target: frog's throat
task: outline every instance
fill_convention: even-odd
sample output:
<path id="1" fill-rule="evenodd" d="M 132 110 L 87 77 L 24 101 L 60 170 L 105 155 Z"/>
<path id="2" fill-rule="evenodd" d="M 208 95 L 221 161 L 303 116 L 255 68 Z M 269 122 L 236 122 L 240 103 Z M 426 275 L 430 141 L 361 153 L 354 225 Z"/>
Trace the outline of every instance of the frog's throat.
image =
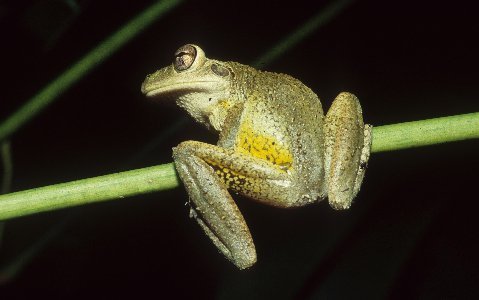
<path id="1" fill-rule="evenodd" d="M 143 92 L 144 92 L 147 97 L 154 97 L 159 96 L 165 94 L 174 93 L 178 93 L 185 94 L 193 92 L 203 92 L 210 91 L 213 86 L 218 83 L 215 81 L 191 81 L 187 82 L 174 83 L 169 85 L 153 86 L 145 88 Z"/>

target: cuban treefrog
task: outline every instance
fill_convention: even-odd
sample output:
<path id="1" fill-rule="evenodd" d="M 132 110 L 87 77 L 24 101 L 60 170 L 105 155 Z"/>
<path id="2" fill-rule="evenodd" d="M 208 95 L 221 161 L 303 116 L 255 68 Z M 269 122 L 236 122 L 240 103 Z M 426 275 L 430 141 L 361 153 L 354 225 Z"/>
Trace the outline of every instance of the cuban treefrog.
<path id="1" fill-rule="evenodd" d="M 177 171 L 190 197 L 190 216 L 194 217 L 206 234 L 223 254 L 240 269 L 248 268 L 256 262 L 256 251 L 250 232 L 242 215 L 229 193 L 228 189 L 263 203 L 279 207 L 294 207 L 306 205 L 327 198 L 334 209 L 347 209 L 360 188 L 370 152 L 371 138 L 371 126 L 363 123 L 360 103 L 354 95 L 346 92 L 339 93 L 325 117 L 319 97 L 298 80 L 288 75 L 261 71 L 235 62 L 224 62 L 206 58 L 202 48 L 189 43 L 177 50 L 172 64 L 147 76 L 142 85 L 142 92 L 149 98 L 175 99 L 177 104 L 184 109 L 198 122 L 219 133 L 217 146 L 196 141 L 184 141 L 172 150 Z"/>

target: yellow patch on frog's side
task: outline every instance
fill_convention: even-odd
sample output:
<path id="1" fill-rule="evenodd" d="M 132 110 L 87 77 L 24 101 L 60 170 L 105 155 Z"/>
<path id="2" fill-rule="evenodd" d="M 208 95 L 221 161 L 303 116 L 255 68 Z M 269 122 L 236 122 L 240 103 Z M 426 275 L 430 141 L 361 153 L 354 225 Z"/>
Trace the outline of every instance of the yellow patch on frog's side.
<path id="1" fill-rule="evenodd" d="M 277 166 L 282 170 L 285 171 L 291 168 L 293 160 L 293 157 L 290 151 L 285 147 L 276 139 L 274 137 L 265 135 L 253 130 L 253 128 L 247 125 L 242 125 L 242 126 L 238 135 L 236 144 L 237 144 L 239 153 L 249 154 L 255 157 L 266 160 Z"/>

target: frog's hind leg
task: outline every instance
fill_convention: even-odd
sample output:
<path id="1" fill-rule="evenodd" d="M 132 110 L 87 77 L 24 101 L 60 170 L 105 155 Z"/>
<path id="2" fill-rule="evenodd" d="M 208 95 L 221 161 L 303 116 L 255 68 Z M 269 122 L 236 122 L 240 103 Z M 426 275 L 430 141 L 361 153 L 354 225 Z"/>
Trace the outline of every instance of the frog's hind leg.
<path id="1" fill-rule="evenodd" d="M 369 157 L 371 142 L 371 126 L 363 123 L 361 106 L 356 96 L 347 92 L 343 92 L 337 96 L 327 114 L 325 120 L 325 178 L 327 182 L 329 204 L 336 209 L 346 209 L 350 207 L 353 199 L 359 191 L 362 181 L 364 177 L 365 169 Z"/>
<path id="2" fill-rule="evenodd" d="M 235 203 L 229 194 L 225 185 L 206 162 L 195 153 L 196 147 L 195 142 L 190 141 L 182 143 L 173 149 L 173 155 L 178 173 L 185 186 L 190 197 L 191 205 L 190 216 L 196 220 L 206 234 L 223 254 L 240 269 L 244 269 L 253 265 L 256 261 L 256 253 L 254 244 L 249 230 L 243 217 Z"/>
<path id="3" fill-rule="evenodd" d="M 300 195 L 301 187 L 298 179 L 282 168 L 282 166 L 246 153 L 241 153 L 232 149 L 227 149 L 217 146 L 195 141 L 184 141 L 172 150 L 177 171 L 187 190 L 192 204 L 191 214 L 220 251 L 240 269 L 248 268 L 256 262 L 255 248 L 249 231 L 244 219 L 235 203 L 228 192 L 228 188 L 263 203 L 280 207 L 289 207 L 305 205 L 316 200 L 306 195 Z"/>

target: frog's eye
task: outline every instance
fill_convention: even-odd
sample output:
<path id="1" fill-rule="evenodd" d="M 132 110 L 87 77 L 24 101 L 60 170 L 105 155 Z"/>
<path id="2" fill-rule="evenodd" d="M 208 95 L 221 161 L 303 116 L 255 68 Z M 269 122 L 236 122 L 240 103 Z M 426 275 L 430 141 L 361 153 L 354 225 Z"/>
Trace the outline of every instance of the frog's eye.
<path id="1" fill-rule="evenodd" d="M 175 52 L 174 69 L 177 71 L 183 71 L 191 67 L 196 58 L 197 54 L 196 48 L 192 45 L 187 44 L 181 47 Z"/>
<path id="2" fill-rule="evenodd" d="M 227 76 L 231 73 L 230 72 L 227 68 L 217 64 L 212 64 L 211 66 L 211 70 L 217 75 L 223 77 Z"/>

